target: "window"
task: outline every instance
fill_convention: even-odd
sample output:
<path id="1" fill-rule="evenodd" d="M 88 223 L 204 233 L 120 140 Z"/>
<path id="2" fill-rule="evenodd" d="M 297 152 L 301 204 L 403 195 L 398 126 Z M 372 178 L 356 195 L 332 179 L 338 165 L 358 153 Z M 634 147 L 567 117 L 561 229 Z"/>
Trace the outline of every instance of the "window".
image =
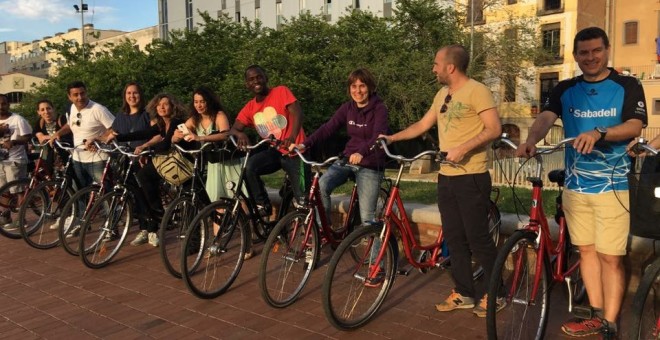
<path id="1" fill-rule="evenodd" d="M 660 99 L 656 98 L 654 98 L 653 112 L 651 113 L 654 115 L 660 115 Z"/>
<path id="2" fill-rule="evenodd" d="M 190 30 L 194 29 L 193 28 L 193 0 L 187 0 L 185 1 L 186 7 L 185 11 L 186 15 L 186 28 Z"/>
<path id="3" fill-rule="evenodd" d="M 258 19 L 260 19 L 260 0 L 255 0 L 255 20 Z"/>
<path id="4" fill-rule="evenodd" d="M 516 4 L 517 2 L 517 0 L 507 0 L 507 4 L 511 5 L 512 4 Z"/>
<path id="5" fill-rule="evenodd" d="M 541 109 L 546 106 L 552 90 L 559 82 L 558 74 L 556 71 L 551 73 L 544 73 L 540 74 L 540 105 Z"/>
<path id="6" fill-rule="evenodd" d="M 552 58 L 557 59 L 561 59 L 562 57 L 561 53 L 560 34 L 560 23 L 542 25 L 542 47 Z"/>
<path id="7" fill-rule="evenodd" d="M 227 0 L 221 0 L 221 8 L 222 10 L 226 10 L 227 8 Z"/>
<path id="8" fill-rule="evenodd" d="M 240 11 L 236 11 L 235 14 L 235 21 L 239 23 L 241 22 L 241 15 Z"/>
<path id="9" fill-rule="evenodd" d="M 278 29 L 283 23 L 282 7 L 282 2 L 279 0 L 277 0 L 276 5 L 276 23 Z"/>
<path id="10" fill-rule="evenodd" d="M 387 18 L 391 17 L 392 15 L 392 0 L 384 0 L 383 12 L 383 16 Z"/>
<path id="11" fill-rule="evenodd" d="M 360 0 L 353 0 L 353 8 L 356 9 L 360 9 Z"/>
<path id="12" fill-rule="evenodd" d="M 299 7 L 300 13 L 304 13 L 306 10 L 306 0 L 299 0 Z"/>
<path id="13" fill-rule="evenodd" d="M 326 21 L 331 21 L 332 4 L 332 0 L 325 0 L 324 3 L 324 7 L 323 11 L 324 17 Z"/>
<path id="14" fill-rule="evenodd" d="M 481 24 L 485 23 L 483 13 L 483 0 L 470 0 L 468 4 L 467 11 L 467 16 L 466 23 L 471 24 L 474 17 L 474 24 Z M 472 9 L 472 5 L 474 5 L 474 10 Z"/>
<path id="15" fill-rule="evenodd" d="M 161 39 L 167 39 L 168 35 L 168 13 L 167 0 L 161 0 L 160 25 L 161 23 L 160 30 L 160 35 Z"/>
<path id="16" fill-rule="evenodd" d="M 624 25 L 624 44 L 637 44 L 638 40 L 638 22 L 636 21 L 633 21 L 629 22 L 625 22 Z"/>
<path id="17" fill-rule="evenodd" d="M 548 11 L 551 10 L 556 10 L 561 9 L 561 0 L 544 0 L 544 10 Z"/>
<path id="18" fill-rule="evenodd" d="M 515 102 L 516 100 L 516 86 L 517 82 L 516 77 L 515 75 L 506 75 L 503 80 L 504 90 L 504 96 L 503 98 L 505 102 Z"/>

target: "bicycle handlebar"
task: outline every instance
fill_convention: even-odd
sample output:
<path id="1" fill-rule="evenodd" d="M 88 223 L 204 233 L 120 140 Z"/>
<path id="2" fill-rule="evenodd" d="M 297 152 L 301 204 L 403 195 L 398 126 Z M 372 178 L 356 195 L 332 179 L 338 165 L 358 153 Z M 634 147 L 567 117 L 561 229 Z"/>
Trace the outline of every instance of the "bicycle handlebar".
<path id="1" fill-rule="evenodd" d="M 294 152 L 298 155 L 303 162 L 313 167 L 322 167 L 334 162 L 340 159 L 340 157 L 338 156 L 331 157 L 320 163 L 309 160 L 306 159 L 297 147 L 295 147 L 291 150 Z"/>
<path id="2" fill-rule="evenodd" d="M 647 144 L 648 143 L 646 139 L 642 137 L 638 137 L 640 138 L 637 138 L 636 142 L 630 149 L 633 153 L 638 154 L 640 154 L 646 151 L 652 154 L 653 155 L 658 155 L 658 150 L 654 148 Z"/>
<path id="3" fill-rule="evenodd" d="M 213 145 L 212 141 L 204 144 L 198 149 L 188 150 L 183 148 L 179 145 L 177 144 L 173 144 L 178 150 L 179 151 L 183 153 L 192 154 L 196 154 L 200 153 L 209 146 Z"/>
<path id="4" fill-rule="evenodd" d="M 251 146 L 244 147 L 248 150 L 252 150 L 260 146 L 265 143 L 269 142 L 274 143 L 277 141 L 272 134 L 268 138 L 264 139 L 263 139 L 256 144 Z M 237 147 L 239 147 L 235 136 L 233 135 L 229 135 L 229 138 L 233 144 Z"/>
<path id="5" fill-rule="evenodd" d="M 112 142 L 113 146 L 114 146 L 116 151 L 122 154 L 132 158 L 136 158 L 152 153 L 152 151 L 147 149 L 137 154 L 130 152 L 125 151 L 123 150 L 124 148 L 118 144 L 117 143 L 113 138 Z"/>
<path id="6" fill-rule="evenodd" d="M 57 147 L 61 149 L 66 151 L 71 152 L 75 149 L 75 147 L 70 145 L 71 144 L 64 142 L 59 141 L 61 140 L 55 140 L 55 143 Z"/>
<path id="7" fill-rule="evenodd" d="M 381 148 L 383 149 L 387 156 L 401 163 L 411 163 L 416 160 L 420 158 L 428 155 L 432 155 L 441 162 L 452 163 L 445 160 L 446 153 L 434 150 L 430 150 L 424 151 L 415 156 L 411 158 L 406 158 L 400 155 L 395 155 L 391 153 L 389 149 L 385 138 L 380 138 L 376 140 L 376 144 L 380 144 Z"/>

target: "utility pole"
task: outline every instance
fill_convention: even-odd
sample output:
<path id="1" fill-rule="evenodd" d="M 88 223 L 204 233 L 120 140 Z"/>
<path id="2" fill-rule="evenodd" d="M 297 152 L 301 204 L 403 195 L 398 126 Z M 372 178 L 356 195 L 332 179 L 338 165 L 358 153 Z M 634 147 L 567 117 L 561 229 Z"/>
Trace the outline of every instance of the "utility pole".
<path id="1" fill-rule="evenodd" d="M 73 5 L 73 7 L 76 11 L 76 13 L 80 13 L 81 15 L 81 42 L 82 60 L 86 59 L 85 58 L 85 39 L 84 18 L 84 12 L 88 10 L 88 5 L 83 3 L 83 0 L 80 0 L 80 6 L 76 5 Z"/>

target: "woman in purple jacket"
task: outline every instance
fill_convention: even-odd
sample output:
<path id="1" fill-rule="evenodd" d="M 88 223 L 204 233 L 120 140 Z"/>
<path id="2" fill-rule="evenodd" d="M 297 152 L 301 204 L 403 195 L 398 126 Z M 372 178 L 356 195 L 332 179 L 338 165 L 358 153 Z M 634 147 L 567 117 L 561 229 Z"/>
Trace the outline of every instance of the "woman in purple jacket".
<path id="1" fill-rule="evenodd" d="M 338 163 L 332 164 L 320 179 L 320 189 L 327 216 L 330 217 L 331 207 L 330 195 L 334 189 L 347 181 L 350 175 L 354 175 L 357 183 L 360 209 L 360 216 L 363 223 L 374 221 L 380 185 L 384 173 L 385 153 L 379 148 L 370 149 L 380 134 L 386 134 L 388 130 L 388 110 L 385 104 L 376 94 L 376 83 L 372 74 L 367 69 L 361 68 L 354 71 L 349 75 L 347 83 L 350 100 L 341 105 L 329 121 L 322 125 L 301 144 L 297 147 L 302 150 L 308 148 L 329 138 L 342 127 L 346 127 L 349 138 L 343 152 L 349 163 L 356 166 L 344 166 Z"/>

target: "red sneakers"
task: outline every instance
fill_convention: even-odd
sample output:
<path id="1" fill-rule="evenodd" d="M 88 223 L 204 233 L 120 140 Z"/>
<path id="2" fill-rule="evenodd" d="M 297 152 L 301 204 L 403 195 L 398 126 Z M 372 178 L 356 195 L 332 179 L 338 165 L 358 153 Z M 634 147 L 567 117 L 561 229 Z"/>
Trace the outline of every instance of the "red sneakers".
<path id="1" fill-rule="evenodd" d="M 563 324 L 562 329 L 563 332 L 571 336 L 579 337 L 591 335 L 595 334 L 599 334 L 602 330 L 604 326 L 602 321 L 599 317 L 594 317 L 590 319 L 573 319 Z"/>

